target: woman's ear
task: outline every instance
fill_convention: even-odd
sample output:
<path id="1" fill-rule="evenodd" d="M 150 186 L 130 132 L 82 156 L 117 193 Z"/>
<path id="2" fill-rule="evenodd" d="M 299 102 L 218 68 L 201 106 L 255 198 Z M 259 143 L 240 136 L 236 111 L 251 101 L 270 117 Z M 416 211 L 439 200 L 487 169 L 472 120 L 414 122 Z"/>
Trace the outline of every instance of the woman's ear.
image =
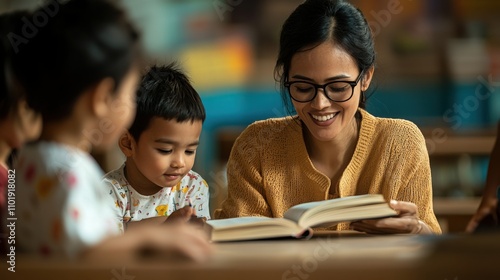
<path id="1" fill-rule="evenodd" d="M 371 66 L 371 67 L 366 70 L 365 69 L 364 76 L 361 80 L 361 91 L 366 91 L 369 87 L 373 77 L 374 73 L 374 66 Z"/>
<path id="2" fill-rule="evenodd" d="M 127 131 L 120 136 L 118 143 L 121 150 L 123 154 L 127 157 L 131 157 L 134 155 L 136 147 L 135 139 L 131 136 L 129 132 Z"/>
<path id="3" fill-rule="evenodd" d="M 114 82 L 112 78 L 105 78 L 97 83 L 91 90 L 91 108 L 92 112 L 97 118 L 101 118 L 107 116 L 109 112 L 113 108 L 110 108 L 110 103 L 111 105 L 113 99 L 112 96 L 114 88 Z"/>

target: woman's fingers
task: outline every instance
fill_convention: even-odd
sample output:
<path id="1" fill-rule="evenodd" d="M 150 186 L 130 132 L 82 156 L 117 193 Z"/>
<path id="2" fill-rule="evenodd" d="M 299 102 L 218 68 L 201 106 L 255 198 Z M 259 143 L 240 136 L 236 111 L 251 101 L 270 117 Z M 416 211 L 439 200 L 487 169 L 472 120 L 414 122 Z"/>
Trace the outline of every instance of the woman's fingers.
<path id="1" fill-rule="evenodd" d="M 418 219 L 414 218 L 396 217 L 389 218 L 369 220 L 365 220 L 352 223 L 351 225 L 353 229 L 368 232 L 364 230 L 374 231 L 382 233 L 418 233 L 421 226 Z"/>
<path id="2" fill-rule="evenodd" d="M 389 205 L 400 214 L 396 217 L 391 217 L 379 219 L 364 220 L 352 223 L 351 226 L 352 229 L 369 233 L 379 234 L 384 233 L 419 233 L 422 228 L 422 225 L 418 218 L 418 208 L 414 203 L 401 201 L 391 200 Z"/>
<path id="3" fill-rule="evenodd" d="M 390 202 L 390 206 L 399 213 L 399 216 L 413 216 L 418 217 L 418 209 L 416 205 L 414 203 L 402 201 L 391 200 Z"/>

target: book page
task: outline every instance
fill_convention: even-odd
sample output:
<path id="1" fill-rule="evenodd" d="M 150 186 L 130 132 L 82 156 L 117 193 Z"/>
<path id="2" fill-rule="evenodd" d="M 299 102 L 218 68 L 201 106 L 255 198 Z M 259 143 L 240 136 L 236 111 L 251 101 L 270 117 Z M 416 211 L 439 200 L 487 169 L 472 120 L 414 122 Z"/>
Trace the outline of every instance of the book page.
<path id="1" fill-rule="evenodd" d="M 312 215 L 317 212 L 323 211 L 326 209 L 338 209 L 357 206 L 361 205 L 381 203 L 385 203 L 385 200 L 381 194 L 368 194 L 364 195 L 350 196 L 346 197 L 314 202 L 303 203 L 292 207 L 284 213 L 284 218 L 294 221 L 298 224 L 301 219 L 307 219 L 308 216 Z"/>
<path id="2" fill-rule="evenodd" d="M 291 237 L 302 238 L 308 236 L 307 229 L 302 229 L 293 221 L 281 218 L 253 217 L 240 217 L 238 218 L 233 218 L 207 221 L 207 224 L 213 227 L 211 239 L 213 241 L 227 241 L 244 240 L 261 239 L 279 237 Z"/>
<path id="3" fill-rule="evenodd" d="M 207 224 L 211 225 L 214 228 L 224 228 L 239 227 L 247 225 L 253 225 L 261 223 L 269 220 L 272 218 L 266 217 L 238 217 L 236 218 L 221 219 L 215 220 L 209 220 L 208 219 Z"/>
<path id="4" fill-rule="evenodd" d="M 389 207 L 387 203 L 379 203 L 377 204 L 371 204 L 352 207 L 333 209 L 325 209 L 324 211 L 314 212 L 305 219 L 301 219 L 299 223 L 302 226 L 312 227 L 321 226 L 327 227 L 328 226 L 332 226 L 340 222 L 353 221 L 386 217 L 398 215 L 396 211 Z"/>

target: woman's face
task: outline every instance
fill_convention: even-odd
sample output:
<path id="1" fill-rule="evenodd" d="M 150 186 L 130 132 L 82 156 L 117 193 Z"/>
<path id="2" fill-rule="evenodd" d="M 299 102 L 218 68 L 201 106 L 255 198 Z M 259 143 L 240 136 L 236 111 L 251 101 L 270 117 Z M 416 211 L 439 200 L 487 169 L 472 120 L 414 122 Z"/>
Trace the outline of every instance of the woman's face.
<path id="1" fill-rule="evenodd" d="M 317 95 L 313 100 L 303 103 L 292 100 L 293 105 L 300 118 L 307 127 L 311 135 L 316 139 L 320 141 L 330 141 L 351 131 L 351 127 L 356 112 L 358 108 L 361 94 L 361 90 L 367 90 L 373 70 L 371 69 L 365 74 L 354 88 L 353 96 L 347 101 L 343 102 L 335 102 L 328 99 L 325 95 L 323 89 L 317 89 Z M 346 81 L 353 82 L 359 77 L 360 71 L 355 61 L 347 52 L 336 46 L 334 42 L 328 41 L 310 50 L 298 52 L 292 57 L 288 79 L 289 82 L 299 81 L 303 81 L 321 85 L 334 81 Z"/>

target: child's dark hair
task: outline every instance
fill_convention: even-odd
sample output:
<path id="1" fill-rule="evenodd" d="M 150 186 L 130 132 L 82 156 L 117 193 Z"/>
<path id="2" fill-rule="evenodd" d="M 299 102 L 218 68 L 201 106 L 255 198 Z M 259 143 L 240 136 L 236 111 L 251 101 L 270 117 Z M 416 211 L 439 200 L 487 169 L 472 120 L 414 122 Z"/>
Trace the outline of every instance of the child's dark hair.
<path id="1" fill-rule="evenodd" d="M 0 41 L 1 39 L 0 48 L 0 119 L 6 118 L 9 114 L 14 112 L 17 108 L 17 105 L 20 99 L 23 98 L 22 91 L 13 91 L 8 85 L 6 69 L 11 67 L 7 66 L 11 63 L 9 58 L 13 56 L 14 52 L 11 43 L 8 39 L 9 34 L 19 32 L 23 23 L 22 18 L 31 15 L 26 11 L 17 11 L 0 15 Z"/>
<path id="2" fill-rule="evenodd" d="M 180 122 L 200 120 L 204 122 L 206 116 L 203 104 L 199 95 L 192 86 L 187 76 L 181 72 L 175 62 L 167 66 L 153 66 L 143 78 L 137 96 L 136 104 L 137 103 L 135 120 L 129 130 L 130 133 L 134 139 L 138 140 L 142 132 L 148 128 L 150 122 L 153 117 L 160 117 L 166 120 L 175 120 Z"/>
<path id="3" fill-rule="evenodd" d="M 57 9 L 47 21 L 46 25 L 39 28 L 36 34 L 18 47 L 18 51 L 13 60 L 14 73 L 26 90 L 28 104 L 35 110 L 40 112 L 45 122 L 62 119 L 70 115 L 75 103 L 84 91 L 92 87 L 105 78 L 112 78 L 116 89 L 126 75 L 138 61 L 140 52 L 139 35 L 129 21 L 124 11 L 109 1 L 101 0 L 71 0 L 63 4 L 58 1 L 53 0 L 33 13 L 43 13 L 48 16 L 46 11 Z"/>

